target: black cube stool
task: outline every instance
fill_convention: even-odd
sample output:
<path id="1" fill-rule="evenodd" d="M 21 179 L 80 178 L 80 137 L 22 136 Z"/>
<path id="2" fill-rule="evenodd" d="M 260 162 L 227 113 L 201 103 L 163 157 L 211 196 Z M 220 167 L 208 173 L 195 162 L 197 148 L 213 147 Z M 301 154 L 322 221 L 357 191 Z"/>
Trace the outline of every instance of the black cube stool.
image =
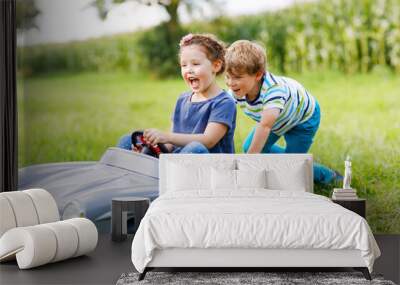
<path id="1" fill-rule="evenodd" d="M 134 223 L 134 229 L 132 234 L 136 233 L 136 232 L 141 220 L 144 216 L 150 204 L 150 199 L 141 197 L 120 197 L 112 199 L 112 241 L 123 241 L 127 238 L 128 232 L 128 214 L 133 215 Z"/>

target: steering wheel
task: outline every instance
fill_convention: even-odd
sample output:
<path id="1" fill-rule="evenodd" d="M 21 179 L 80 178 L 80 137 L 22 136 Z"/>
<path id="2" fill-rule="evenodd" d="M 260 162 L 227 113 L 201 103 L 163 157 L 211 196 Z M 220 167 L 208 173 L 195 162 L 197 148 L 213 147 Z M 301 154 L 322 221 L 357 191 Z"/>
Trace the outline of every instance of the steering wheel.
<path id="1" fill-rule="evenodd" d="M 161 153 L 169 153 L 168 149 L 167 148 L 164 144 L 160 143 L 154 146 L 149 143 L 144 139 L 144 135 L 143 131 L 136 131 L 132 133 L 131 138 L 132 145 L 134 145 L 140 152 L 141 153 L 145 154 L 158 158 Z"/>

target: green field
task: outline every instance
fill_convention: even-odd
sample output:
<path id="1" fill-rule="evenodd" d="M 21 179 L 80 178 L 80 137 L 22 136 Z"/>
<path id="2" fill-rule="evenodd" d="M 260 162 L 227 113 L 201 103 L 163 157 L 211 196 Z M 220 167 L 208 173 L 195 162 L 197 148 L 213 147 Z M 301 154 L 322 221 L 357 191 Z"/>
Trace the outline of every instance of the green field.
<path id="1" fill-rule="evenodd" d="M 19 151 L 19 166 L 23 166 L 40 163 L 85 160 L 98 160 L 107 147 L 115 145 L 119 137 L 134 130 L 152 127 L 168 130 L 170 125 L 170 118 L 177 95 L 186 89 L 182 79 L 174 79 L 162 81 L 154 80 L 143 74 L 113 73 L 83 73 L 71 75 L 60 74 L 19 81 L 19 124 L 20 128 Z M 346 75 L 330 72 L 296 75 L 292 75 L 309 89 L 319 100 L 322 110 L 322 122 L 314 144 L 311 150 L 316 160 L 342 172 L 345 155 L 350 154 L 353 161 L 353 185 L 358 191 L 359 196 L 368 198 L 367 216 L 373 232 L 400 233 L 400 104 L 399 95 L 400 77 L 382 71 L 373 74 Z M 235 137 L 236 151 L 241 153 L 241 144 L 254 123 L 239 113 Z M 317 187 L 317 192 L 328 195 L 332 187 Z"/>

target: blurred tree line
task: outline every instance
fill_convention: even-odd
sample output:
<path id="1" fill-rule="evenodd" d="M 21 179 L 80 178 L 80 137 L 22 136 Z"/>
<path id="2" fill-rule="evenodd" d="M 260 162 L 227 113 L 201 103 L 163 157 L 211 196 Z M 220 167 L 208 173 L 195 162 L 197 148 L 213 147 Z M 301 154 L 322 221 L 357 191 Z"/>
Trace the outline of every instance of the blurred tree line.
<path id="1" fill-rule="evenodd" d="M 176 44 L 184 34 L 185 32 L 180 22 L 178 10 L 179 6 L 184 6 L 189 12 L 200 3 L 206 1 L 180 0 L 93 0 L 92 5 L 97 8 L 97 10 L 100 18 L 105 19 L 112 8 L 125 2 L 130 1 L 149 6 L 154 5 L 161 7 L 169 16 L 169 20 L 154 28 L 151 32 L 141 35 L 138 39 L 137 47 L 139 52 L 142 56 L 142 65 L 147 68 L 157 67 L 156 74 L 164 78 L 170 74 L 177 74 L 178 70 L 177 64 L 175 59 L 177 51 L 176 48 Z"/>
<path id="2" fill-rule="evenodd" d="M 348 73 L 361 72 L 368 72 L 378 66 L 383 66 L 395 72 L 400 73 L 400 0 L 324 0 L 294 5 L 282 10 L 254 15 L 233 18 L 219 17 L 211 21 L 198 21 L 182 26 L 176 12 L 180 4 L 192 9 L 195 1 L 187 0 L 155 1 L 136 0 L 147 5 L 163 5 L 167 10 L 173 3 L 176 16 L 170 16 L 170 20 L 151 29 L 133 34 L 100 39 L 84 42 L 59 45 L 44 45 L 19 49 L 20 57 L 19 66 L 21 71 L 31 75 L 57 71 L 67 71 L 76 72 L 89 70 L 94 71 L 113 70 L 117 69 L 130 70 L 146 69 L 158 77 L 175 76 L 179 71 L 177 59 L 179 38 L 187 32 L 205 32 L 215 34 L 228 44 L 238 39 L 255 40 L 264 44 L 267 50 L 268 63 L 273 69 L 283 72 L 296 72 L 332 69 Z M 108 12 L 104 0 L 98 0 L 93 3 L 99 6 L 99 13 L 104 17 Z M 124 2 L 124 0 L 109 0 L 116 2 Z M 211 4 L 216 1 L 205 1 Z M 172 29 L 170 21 L 174 21 Z"/>
<path id="3" fill-rule="evenodd" d="M 38 28 L 35 24 L 35 19 L 40 13 L 40 12 L 36 5 L 35 0 L 17 0 L 16 3 L 16 25 L 19 30 L 27 29 L 32 28 Z"/>

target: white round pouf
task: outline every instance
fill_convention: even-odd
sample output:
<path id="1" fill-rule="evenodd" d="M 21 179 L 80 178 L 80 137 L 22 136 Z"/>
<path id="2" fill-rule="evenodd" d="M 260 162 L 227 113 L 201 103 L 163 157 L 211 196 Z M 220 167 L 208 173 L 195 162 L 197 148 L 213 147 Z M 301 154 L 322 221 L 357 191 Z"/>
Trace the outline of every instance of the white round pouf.
<path id="1" fill-rule="evenodd" d="M 57 244 L 57 249 L 55 257 L 50 262 L 55 262 L 73 257 L 78 249 L 78 240 L 79 240 L 77 232 L 73 226 L 63 221 L 59 221 L 61 222 L 57 222 L 45 224 L 41 225 L 50 229 L 55 233 Z"/>
<path id="2" fill-rule="evenodd" d="M 14 228 L 8 231 L 4 234 L 0 240 L 0 259 L 7 258 L 13 255 L 16 255 L 17 262 L 20 269 L 26 269 L 42 265 L 51 262 L 55 255 L 56 254 L 57 246 L 56 236 L 51 229 L 39 226 L 35 226 Z"/>
<path id="3" fill-rule="evenodd" d="M 13 210 L 15 217 L 17 227 L 22 227 L 35 225 L 39 223 L 37 213 L 34 205 L 32 200 L 29 195 L 21 191 L 15 191 L 11 192 L 2 192 L 3 197 L 7 198 Z"/>
<path id="4" fill-rule="evenodd" d="M 10 203 L 6 197 L 2 196 L 3 193 L 0 193 L 0 238 L 6 232 L 10 229 L 17 227 L 14 213 Z"/>
<path id="5" fill-rule="evenodd" d="M 59 221 L 59 215 L 56 203 L 50 193 L 43 189 L 28 189 L 30 190 L 6 192 L 0 193 L 0 262 L 11 260 L 16 258 L 20 269 L 26 269 L 82 255 L 87 253 L 95 249 L 98 241 L 98 234 L 97 229 L 93 222 L 85 218 L 76 218 L 63 221 Z"/>
<path id="6" fill-rule="evenodd" d="M 36 188 L 38 189 L 32 189 L 21 191 L 24 193 L 28 194 L 32 200 L 36 209 L 39 221 L 38 220 L 39 224 L 49 223 L 59 221 L 59 213 L 57 205 L 54 199 L 50 193 L 43 189 Z"/>
<path id="7" fill-rule="evenodd" d="M 98 239 L 98 234 L 97 229 L 93 222 L 85 218 L 74 218 L 63 221 L 70 224 L 74 226 L 77 231 L 79 240 L 78 249 L 74 256 L 74 257 L 85 254 L 95 249 L 97 245 Z"/>

